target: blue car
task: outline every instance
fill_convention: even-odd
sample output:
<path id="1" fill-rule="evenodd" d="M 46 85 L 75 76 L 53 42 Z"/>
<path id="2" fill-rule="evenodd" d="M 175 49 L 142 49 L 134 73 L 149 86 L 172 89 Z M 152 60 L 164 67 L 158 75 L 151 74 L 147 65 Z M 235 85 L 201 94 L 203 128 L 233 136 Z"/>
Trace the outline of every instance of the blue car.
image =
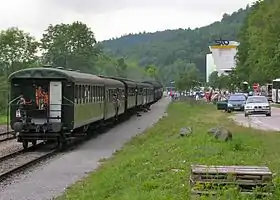
<path id="1" fill-rule="evenodd" d="M 233 111 L 244 111 L 244 109 L 247 97 L 243 94 L 231 94 L 229 98 L 227 104 L 227 112 L 229 112 L 229 113 Z"/>

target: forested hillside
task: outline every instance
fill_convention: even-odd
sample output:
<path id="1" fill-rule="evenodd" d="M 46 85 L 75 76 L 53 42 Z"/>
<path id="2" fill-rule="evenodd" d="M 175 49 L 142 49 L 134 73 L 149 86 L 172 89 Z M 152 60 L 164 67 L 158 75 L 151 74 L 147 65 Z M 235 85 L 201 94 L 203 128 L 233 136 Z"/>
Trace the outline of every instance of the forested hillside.
<path id="1" fill-rule="evenodd" d="M 155 65 L 159 70 L 159 77 L 166 83 L 172 80 L 176 80 L 181 72 L 192 63 L 197 67 L 201 74 L 203 81 L 205 77 L 205 57 L 209 50 L 208 46 L 214 42 L 214 40 L 221 38 L 231 40 L 237 40 L 237 35 L 244 20 L 250 11 L 249 6 L 245 9 L 241 9 L 231 15 L 225 14 L 220 22 L 216 22 L 207 26 L 193 30 L 187 29 L 168 30 L 154 33 L 147 33 L 131 34 L 115 39 L 109 40 L 102 42 L 106 52 L 110 53 L 112 55 L 138 62 L 140 66 L 144 67 L 148 65 Z"/>

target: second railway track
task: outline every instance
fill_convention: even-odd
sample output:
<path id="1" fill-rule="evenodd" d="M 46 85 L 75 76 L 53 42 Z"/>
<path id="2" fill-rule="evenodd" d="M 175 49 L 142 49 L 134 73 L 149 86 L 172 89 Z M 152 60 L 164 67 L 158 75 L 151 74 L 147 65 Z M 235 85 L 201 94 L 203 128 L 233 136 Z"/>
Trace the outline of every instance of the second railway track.
<path id="1" fill-rule="evenodd" d="M 15 136 L 13 131 L 8 131 L 10 132 L 6 132 L 0 133 L 0 143 L 6 141 L 11 140 L 16 138 L 16 136 Z"/>
<path id="2" fill-rule="evenodd" d="M 2 181 L 6 179 L 14 174 L 24 170 L 29 167 L 36 164 L 41 161 L 50 157 L 56 153 L 58 151 L 51 149 L 47 148 L 47 145 L 39 144 L 35 147 L 32 147 L 26 150 L 21 150 L 7 155 L 0 158 L 0 181 Z"/>

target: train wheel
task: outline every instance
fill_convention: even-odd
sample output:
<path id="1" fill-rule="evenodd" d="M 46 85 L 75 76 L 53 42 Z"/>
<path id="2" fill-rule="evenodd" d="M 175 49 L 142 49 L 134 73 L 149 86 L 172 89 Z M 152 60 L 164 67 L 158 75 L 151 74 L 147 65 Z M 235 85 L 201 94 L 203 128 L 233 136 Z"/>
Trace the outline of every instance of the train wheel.
<path id="1" fill-rule="evenodd" d="M 37 144 L 37 140 L 33 140 L 32 142 L 32 146 L 36 146 Z"/>
<path id="2" fill-rule="evenodd" d="M 22 143 L 24 149 L 27 149 L 28 147 L 28 141 L 24 140 Z"/>

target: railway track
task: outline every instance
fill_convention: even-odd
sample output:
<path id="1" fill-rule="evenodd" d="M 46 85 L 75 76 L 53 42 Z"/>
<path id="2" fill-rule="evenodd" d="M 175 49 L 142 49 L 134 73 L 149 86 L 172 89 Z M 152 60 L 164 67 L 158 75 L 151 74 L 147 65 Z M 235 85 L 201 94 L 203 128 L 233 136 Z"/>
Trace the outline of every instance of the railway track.
<path id="1" fill-rule="evenodd" d="M 56 153 L 57 151 L 56 149 L 52 149 L 50 150 L 47 145 L 41 143 L 33 147 L 31 147 L 25 150 L 20 150 L 7 155 L 2 157 L 0 157 L 0 181 L 2 181 L 6 179 L 14 174 L 22 171 L 34 165 L 43 160 L 48 158 Z"/>
<path id="2" fill-rule="evenodd" d="M 11 140 L 16 138 L 16 136 L 15 136 L 13 131 L 8 131 L 10 132 L 6 132 L 0 133 L 0 143 L 6 141 Z"/>

